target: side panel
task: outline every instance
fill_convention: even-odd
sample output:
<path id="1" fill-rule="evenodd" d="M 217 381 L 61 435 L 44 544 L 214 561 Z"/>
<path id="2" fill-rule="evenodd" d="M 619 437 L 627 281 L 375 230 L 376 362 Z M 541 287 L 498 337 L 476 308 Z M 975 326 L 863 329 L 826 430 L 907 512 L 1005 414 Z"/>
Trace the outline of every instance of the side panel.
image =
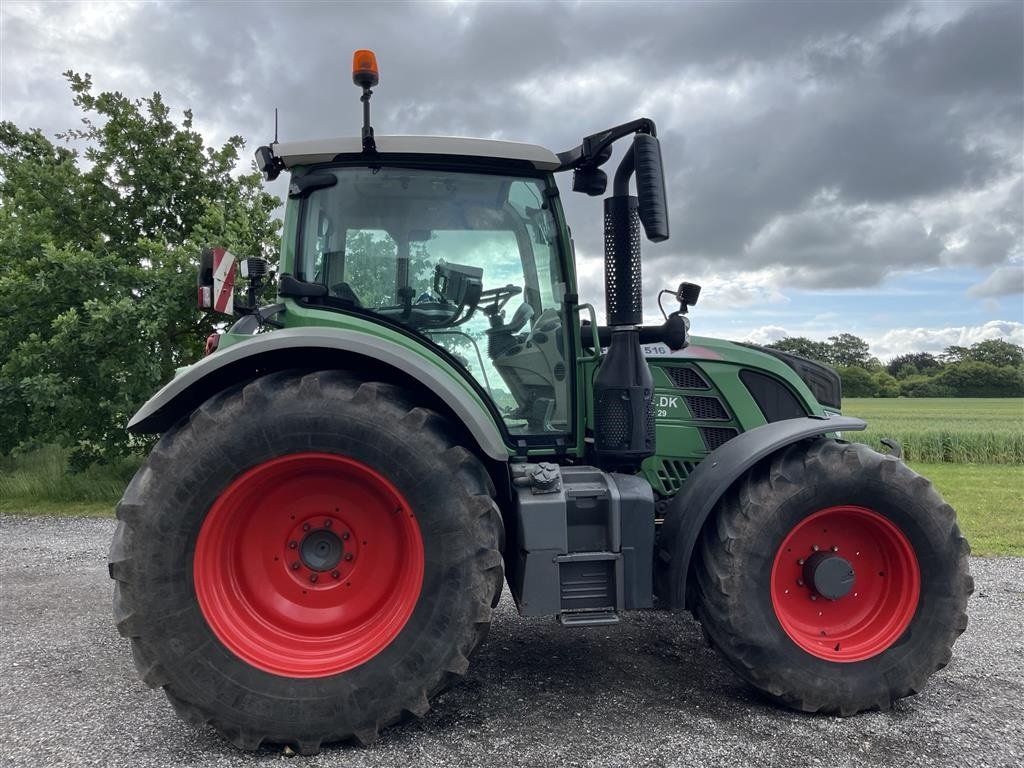
<path id="1" fill-rule="evenodd" d="M 859 431 L 867 427 L 864 421 L 852 417 L 832 416 L 791 419 L 763 425 L 745 432 L 732 439 L 713 452 L 693 470 L 682 489 L 669 503 L 661 528 L 656 559 L 656 588 L 659 597 L 672 609 L 685 608 L 686 582 L 692 553 L 704 523 L 725 491 L 752 466 L 778 450 L 802 439 L 839 431 Z"/>
<path id="2" fill-rule="evenodd" d="M 352 330 L 298 327 L 262 334 L 234 344 L 182 371 L 146 403 L 129 422 L 128 431 L 144 433 L 164 431 L 225 385 L 248 378 L 265 370 L 279 370 L 285 355 L 291 364 L 282 367 L 315 367 L 327 354 L 340 352 L 364 358 L 369 362 L 393 368 L 414 379 L 442 399 L 466 427 L 486 455 L 498 461 L 506 461 L 510 455 L 498 428 L 483 404 L 442 361 L 428 358 L 414 350 L 383 338 Z"/>

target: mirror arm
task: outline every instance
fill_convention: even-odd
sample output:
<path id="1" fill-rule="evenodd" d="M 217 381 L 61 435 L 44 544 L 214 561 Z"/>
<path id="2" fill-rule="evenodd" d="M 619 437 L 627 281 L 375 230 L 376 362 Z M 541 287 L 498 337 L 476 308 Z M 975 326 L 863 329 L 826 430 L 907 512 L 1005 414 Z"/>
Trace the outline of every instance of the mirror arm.
<path id="1" fill-rule="evenodd" d="M 647 133 L 653 136 L 657 136 L 656 126 L 653 120 L 646 118 L 640 118 L 586 137 L 580 146 L 558 154 L 560 165 L 555 172 L 585 167 L 597 167 L 607 160 L 610 155 L 604 154 L 606 149 L 614 142 L 627 135 L 634 133 Z"/>

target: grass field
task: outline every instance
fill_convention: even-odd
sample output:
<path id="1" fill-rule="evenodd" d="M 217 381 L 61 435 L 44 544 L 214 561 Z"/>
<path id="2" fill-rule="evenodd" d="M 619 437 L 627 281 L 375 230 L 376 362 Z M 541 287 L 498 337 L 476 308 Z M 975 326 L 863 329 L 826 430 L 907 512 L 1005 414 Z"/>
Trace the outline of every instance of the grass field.
<path id="1" fill-rule="evenodd" d="M 843 400 L 843 414 L 866 419 L 869 429 L 861 433 L 846 433 L 844 438 L 869 444 L 880 450 L 879 438 L 890 437 L 901 442 L 906 460 L 933 463 L 977 464 L 1011 464 L 1024 465 L 1024 398 L 993 399 L 967 398 L 933 399 L 879 399 L 849 398 Z"/>

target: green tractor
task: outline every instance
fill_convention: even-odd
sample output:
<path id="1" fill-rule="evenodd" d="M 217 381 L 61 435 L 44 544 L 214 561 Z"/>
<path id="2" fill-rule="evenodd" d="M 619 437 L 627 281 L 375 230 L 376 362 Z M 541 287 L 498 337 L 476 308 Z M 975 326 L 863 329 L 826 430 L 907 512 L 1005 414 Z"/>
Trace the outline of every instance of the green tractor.
<path id="1" fill-rule="evenodd" d="M 826 366 L 777 351 L 691 335 L 687 312 L 699 299 L 696 284 L 661 292 L 680 307 L 654 328 L 642 324 L 640 240 L 669 237 L 661 155 L 654 122 L 643 118 L 589 136 L 560 155 L 535 145 L 475 139 L 373 135 L 368 104 L 378 76 L 372 53 L 357 51 L 353 79 L 363 90 L 364 123 L 361 137 L 270 144 L 256 153 L 267 180 L 290 171 L 275 304 L 255 300 L 270 277 L 265 260 L 241 261 L 250 296 L 233 325 L 209 340 L 205 359 L 178 372 L 130 421 L 129 431 L 162 436 L 120 501 L 109 562 L 118 630 L 129 639 L 141 679 L 163 690 L 183 719 L 210 724 L 239 748 L 278 743 L 307 754 L 335 741 L 371 742 L 386 726 L 427 712 L 433 697 L 465 673 L 486 635 L 505 583 L 522 616 L 553 616 L 568 629 L 617 623 L 625 610 L 690 610 L 728 666 L 769 697 L 796 710 L 852 715 L 911 695 L 950 660 L 952 644 L 967 624 L 968 549 L 951 506 L 898 456 L 841 440 L 865 422 L 840 415 L 840 379 Z M 600 197 L 609 181 L 602 167 L 619 139 L 629 142 L 603 204 L 607 325 L 579 300 L 571 238 L 555 175 L 572 171 L 572 191 Z M 201 304 L 230 312 L 233 256 L 218 249 L 205 253 L 198 281 Z"/>

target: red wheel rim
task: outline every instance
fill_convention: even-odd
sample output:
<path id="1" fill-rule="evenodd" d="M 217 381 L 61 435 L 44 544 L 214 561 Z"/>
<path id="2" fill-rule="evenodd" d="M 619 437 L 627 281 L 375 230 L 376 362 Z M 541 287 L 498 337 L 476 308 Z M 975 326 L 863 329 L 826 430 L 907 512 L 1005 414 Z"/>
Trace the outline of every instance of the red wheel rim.
<path id="1" fill-rule="evenodd" d="M 193 576 L 199 607 L 216 637 L 237 656 L 261 670 L 288 677 L 309 678 L 332 675 L 351 669 L 376 656 L 397 637 L 413 612 L 420 593 L 424 569 L 424 551 L 419 528 L 408 502 L 388 480 L 366 465 L 347 457 L 322 453 L 299 453 L 276 458 L 250 469 L 231 483 L 212 505 L 199 532 L 194 555 Z"/>
<path id="2" fill-rule="evenodd" d="M 837 662 L 857 662 L 878 655 L 893 645 L 907 629 L 917 609 L 920 593 L 920 571 L 913 548 L 904 534 L 889 520 L 873 510 L 855 506 L 836 506 L 819 511 L 804 519 L 794 527 L 778 549 L 771 572 L 771 598 L 773 609 L 784 631 L 801 649 L 819 658 Z M 852 575 L 842 577 L 842 587 L 837 587 L 838 580 L 828 581 L 829 573 L 846 573 L 847 566 Z M 829 597 L 845 589 L 841 596 Z"/>

